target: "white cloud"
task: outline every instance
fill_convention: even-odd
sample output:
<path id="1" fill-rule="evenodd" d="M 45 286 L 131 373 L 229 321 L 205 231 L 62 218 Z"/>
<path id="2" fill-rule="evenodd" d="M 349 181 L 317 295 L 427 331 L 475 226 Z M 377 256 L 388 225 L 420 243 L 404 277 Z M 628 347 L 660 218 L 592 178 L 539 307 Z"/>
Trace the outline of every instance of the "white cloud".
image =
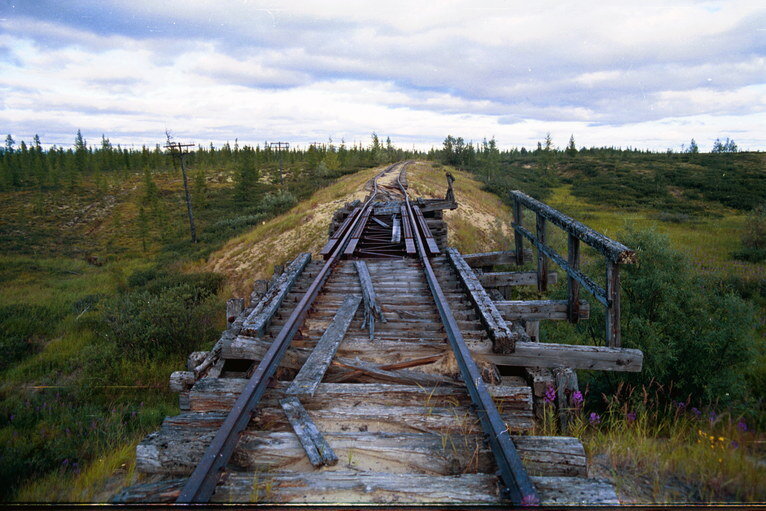
<path id="1" fill-rule="evenodd" d="M 0 40 L 0 122 L 19 139 L 40 132 L 68 140 L 76 129 L 107 133 L 114 140 L 151 142 L 161 138 L 166 126 L 199 142 L 240 138 L 258 142 L 276 137 L 306 142 L 328 138 L 367 139 L 371 131 L 425 145 L 438 144 L 447 133 L 475 140 L 494 135 L 504 144 L 531 146 L 548 131 L 561 134 L 563 145 L 571 132 L 580 144 L 628 145 L 661 149 L 699 137 L 714 137 L 736 132 L 739 146 L 766 149 L 759 126 L 765 112 L 766 42 L 766 10 L 757 2 L 619 2 L 595 6 L 582 2 L 541 2 L 533 6 L 516 2 L 432 2 L 419 5 L 398 1 L 353 6 L 338 1 L 273 3 L 239 0 L 211 4 L 195 0 L 114 2 L 89 0 L 62 6 L 59 12 L 4 12 Z"/>

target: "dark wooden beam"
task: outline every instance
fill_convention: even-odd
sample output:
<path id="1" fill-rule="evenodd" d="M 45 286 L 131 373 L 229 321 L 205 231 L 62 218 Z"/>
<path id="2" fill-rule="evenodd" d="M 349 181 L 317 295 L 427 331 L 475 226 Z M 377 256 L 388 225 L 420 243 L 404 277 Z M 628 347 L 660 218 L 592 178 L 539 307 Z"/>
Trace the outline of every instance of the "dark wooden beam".
<path id="1" fill-rule="evenodd" d="M 584 242 L 598 251 L 611 261 L 620 264 L 636 263 L 636 258 L 635 252 L 624 245 L 607 237 L 600 233 L 569 217 L 549 206 L 525 194 L 518 189 L 510 193 L 514 201 L 528 208 Z M 520 217 L 514 223 L 521 225 Z"/>
<path id="2" fill-rule="evenodd" d="M 513 321 L 521 319 L 534 321 L 545 320 L 568 320 L 568 302 L 565 300 L 541 300 L 513 301 L 505 300 L 503 301 L 495 301 L 494 304 L 497 309 L 507 321 Z M 589 319 L 589 302 L 581 300 L 579 304 L 579 319 Z"/>

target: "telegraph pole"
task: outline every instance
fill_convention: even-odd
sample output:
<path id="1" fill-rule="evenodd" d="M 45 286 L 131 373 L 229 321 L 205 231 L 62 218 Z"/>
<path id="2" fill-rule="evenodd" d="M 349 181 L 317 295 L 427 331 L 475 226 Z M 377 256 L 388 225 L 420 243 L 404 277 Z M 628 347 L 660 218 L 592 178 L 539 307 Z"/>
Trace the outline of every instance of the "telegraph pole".
<path id="1" fill-rule="evenodd" d="M 164 146 L 170 150 L 175 162 L 176 155 L 178 155 L 182 172 L 187 210 L 190 225 L 191 241 L 195 244 L 197 241 L 196 232 L 190 195 L 188 187 L 188 183 L 187 174 L 185 168 L 185 158 L 188 153 L 188 147 L 193 147 L 195 144 L 182 144 L 178 142 L 172 142 L 170 134 L 166 131 L 168 143 Z"/>
<path id="2" fill-rule="evenodd" d="M 279 154 L 279 166 L 280 186 L 283 185 L 283 150 L 289 149 L 289 142 L 273 142 L 269 144 L 269 148 L 276 148 Z"/>

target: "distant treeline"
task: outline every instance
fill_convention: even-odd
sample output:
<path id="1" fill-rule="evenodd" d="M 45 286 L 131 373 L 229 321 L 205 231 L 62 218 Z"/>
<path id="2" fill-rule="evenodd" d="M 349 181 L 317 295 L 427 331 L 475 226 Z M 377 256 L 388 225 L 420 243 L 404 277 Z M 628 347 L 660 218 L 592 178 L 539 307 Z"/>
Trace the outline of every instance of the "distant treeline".
<path id="1" fill-rule="evenodd" d="M 88 144 L 78 130 L 72 148 L 56 147 L 43 149 L 41 139 L 36 135 L 30 144 L 15 141 L 10 134 L 6 137 L 4 147 L 0 148 L 0 189 L 6 190 L 32 188 L 51 189 L 76 186 L 83 176 L 105 173 L 122 174 L 140 173 L 146 170 L 170 170 L 175 163 L 161 144 L 130 149 L 115 145 L 103 134 L 98 145 Z M 317 172 L 324 175 L 332 174 L 339 169 L 347 171 L 415 157 L 422 154 L 394 147 L 389 137 L 384 144 L 373 132 L 371 142 L 367 147 L 360 143 L 348 146 L 344 143 L 312 144 L 307 148 L 291 148 L 280 152 L 266 144 L 252 146 L 226 143 L 219 147 L 199 145 L 191 150 L 186 161 L 197 169 L 233 170 L 243 173 L 277 171 L 281 158 L 285 169 L 297 168 L 303 172 Z"/>
<path id="2" fill-rule="evenodd" d="M 487 189 L 507 200 L 510 190 L 519 189 L 543 201 L 557 185 L 571 185 L 573 194 L 593 203 L 628 208 L 652 207 L 663 211 L 681 214 L 700 213 L 705 209 L 705 203 L 716 202 L 731 208 L 748 211 L 764 204 L 766 195 L 766 175 L 763 171 L 762 153 L 738 152 L 736 144 L 727 138 L 724 142 L 717 140 L 711 153 L 700 153 L 694 140 L 683 152 L 655 152 L 631 148 L 597 147 L 576 149 L 573 136 L 565 149 L 555 148 L 549 135 L 535 149 L 517 148 L 499 151 L 494 139 L 477 144 L 465 142 L 463 138 L 447 136 L 440 151 L 432 150 L 429 156 L 438 161 L 473 173 L 484 182 Z"/>

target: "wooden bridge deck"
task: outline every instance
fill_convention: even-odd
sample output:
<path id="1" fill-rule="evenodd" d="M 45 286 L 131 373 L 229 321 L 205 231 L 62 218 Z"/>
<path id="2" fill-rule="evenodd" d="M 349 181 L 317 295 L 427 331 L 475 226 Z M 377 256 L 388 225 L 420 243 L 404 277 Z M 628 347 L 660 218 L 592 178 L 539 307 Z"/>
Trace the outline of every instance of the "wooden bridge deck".
<path id="1" fill-rule="evenodd" d="M 463 379 L 420 262 L 404 255 L 384 258 L 352 257 L 340 261 L 329 276 L 289 346 L 270 385 L 241 436 L 210 501 L 214 502 L 305 503 L 454 503 L 507 504 L 497 473 L 498 468 Z M 172 384 L 181 393 L 182 413 L 165 419 L 160 429 L 146 437 L 137 447 L 137 467 L 144 480 L 114 497 L 116 502 L 175 501 L 257 366 L 320 271 L 324 261 L 303 261 L 292 265 L 274 279 L 259 303 L 234 311 L 232 325 L 212 351 L 191 355 L 189 371 L 174 373 Z M 466 281 L 445 252 L 446 227 L 435 225 L 441 254 L 430 257 L 430 263 L 458 325 L 542 503 L 547 504 L 614 504 L 618 502 L 611 483 L 587 477 L 587 462 L 582 444 L 577 438 L 535 436 L 535 380 L 521 368 L 501 371 L 495 363 L 493 348 L 498 333 L 489 328 Z M 369 307 L 350 297 L 363 295 L 361 274 L 354 261 L 364 261 L 381 315 L 374 321 L 374 338 L 370 340 Z M 261 331 L 247 326 L 270 305 L 272 312 Z M 300 370 L 302 386 L 315 379 L 313 395 L 290 385 Z M 521 346 L 531 341 L 518 326 L 512 329 Z M 377 222 L 392 226 L 390 214 Z M 352 319 L 342 324 L 344 310 Z M 426 221 L 438 225 L 438 217 Z"/>

